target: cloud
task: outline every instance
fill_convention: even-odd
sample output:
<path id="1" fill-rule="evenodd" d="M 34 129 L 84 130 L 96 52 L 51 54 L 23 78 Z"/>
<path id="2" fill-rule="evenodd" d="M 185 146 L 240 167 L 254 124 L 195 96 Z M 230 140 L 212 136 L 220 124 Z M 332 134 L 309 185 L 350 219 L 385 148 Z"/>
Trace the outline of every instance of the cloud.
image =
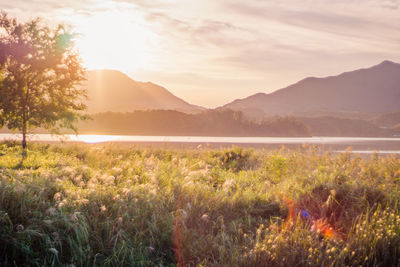
<path id="1" fill-rule="evenodd" d="M 59 9 L 70 8 L 74 10 L 78 10 L 84 8 L 89 8 L 90 6 L 89 1 L 69 0 L 62 1 L 40 0 L 27 1 L 25 0 L 16 0 L 10 1 L 4 0 L 0 0 L 0 4 L 3 10 L 19 10 L 34 16 L 45 15 L 51 15 L 54 11 Z"/>
<path id="2" fill-rule="evenodd" d="M 292 1 L 292 5 L 285 6 L 272 4 L 264 5 L 255 4 L 255 1 L 250 1 L 245 4 L 241 3 L 228 4 L 227 7 L 235 12 L 239 15 L 249 18 L 254 22 L 254 18 L 258 18 L 260 24 L 271 22 L 277 22 L 283 25 L 290 25 L 305 29 L 346 36 L 347 37 L 354 37 L 371 38 L 373 34 L 383 37 L 391 36 L 394 32 L 398 33 L 400 29 L 400 25 L 393 22 L 400 20 L 400 16 L 395 16 L 391 19 L 392 14 L 380 13 L 376 15 L 372 4 L 367 0 L 368 5 L 354 6 L 354 2 L 360 1 L 346 1 L 346 7 L 343 2 L 338 0 L 329 2 L 329 5 L 324 1 L 320 1 L 318 5 L 312 1 L 301 1 L 301 6 L 299 1 Z M 312 7 L 310 3 L 316 6 Z M 324 6 L 320 3 L 324 2 Z"/>
<path id="3" fill-rule="evenodd" d="M 245 1 L 227 0 L 205 0 L 197 1 L 177 0 L 69 0 L 60 1 L 47 0 L 0 0 L 0 5 L 5 11 L 24 19 L 40 16 L 52 21 L 65 22 L 77 26 L 91 17 L 111 11 L 123 14 L 136 28 L 143 27 L 145 31 L 151 31 L 155 39 L 157 49 L 149 48 L 155 61 L 146 73 L 153 73 L 155 81 L 163 72 L 176 73 L 161 79 L 167 87 L 182 92 L 187 88 L 209 88 L 211 94 L 216 87 L 228 94 L 230 93 L 222 87 L 237 88 L 242 87 L 245 92 L 249 92 L 250 88 L 279 88 L 305 76 L 316 75 L 322 76 L 338 73 L 345 68 L 349 70 L 356 68 L 375 64 L 384 59 L 399 61 L 400 41 L 400 0 L 249 0 Z M 247 82 L 239 83 L 237 77 L 241 78 Z M 128 55 L 125 60 L 133 60 Z"/>

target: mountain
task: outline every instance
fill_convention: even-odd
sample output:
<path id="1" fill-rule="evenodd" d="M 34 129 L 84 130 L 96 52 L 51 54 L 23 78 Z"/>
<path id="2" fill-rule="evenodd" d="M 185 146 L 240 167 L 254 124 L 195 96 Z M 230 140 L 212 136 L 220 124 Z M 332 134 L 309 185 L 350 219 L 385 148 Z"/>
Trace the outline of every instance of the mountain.
<path id="1" fill-rule="evenodd" d="M 243 99 L 238 99 L 220 108 L 227 108 L 235 110 L 260 110 L 268 115 L 286 115 L 290 114 L 326 112 L 391 112 L 400 110 L 400 64 L 389 61 L 384 61 L 378 65 L 368 68 L 343 73 L 337 76 L 333 76 L 322 78 L 309 77 L 285 88 L 281 89 L 269 94 L 261 93 L 256 94 Z"/>
<path id="2" fill-rule="evenodd" d="M 121 72 L 114 70 L 96 70 L 87 72 L 87 80 L 83 86 L 87 89 L 88 95 L 88 100 L 87 104 L 89 113 L 112 112 L 131 112 L 135 110 L 176 110 L 189 113 L 194 113 L 204 110 L 203 107 L 192 105 L 177 97 L 164 88 L 156 84 L 149 82 L 140 82 L 133 80 Z"/>

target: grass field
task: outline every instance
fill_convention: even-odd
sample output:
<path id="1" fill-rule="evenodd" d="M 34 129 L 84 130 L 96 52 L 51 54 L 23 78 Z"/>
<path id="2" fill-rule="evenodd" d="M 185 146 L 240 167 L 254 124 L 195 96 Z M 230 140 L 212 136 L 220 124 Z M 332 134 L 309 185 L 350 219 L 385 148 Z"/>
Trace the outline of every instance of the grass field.
<path id="1" fill-rule="evenodd" d="M 400 262 L 400 159 L 393 156 L 386 157 L 375 155 L 364 159 L 347 153 L 333 155 L 320 153 L 310 146 L 293 151 L 282 149 L 273 152 L 235 148 L 223 150 L 174 150 L 148 149 L 107 145 L 29 145 L 27 158 L 22 162 L 20 147 L 12 143 L 0 143 L 0 266 L 114 266 L 361 266 L 398 266 Z"/>

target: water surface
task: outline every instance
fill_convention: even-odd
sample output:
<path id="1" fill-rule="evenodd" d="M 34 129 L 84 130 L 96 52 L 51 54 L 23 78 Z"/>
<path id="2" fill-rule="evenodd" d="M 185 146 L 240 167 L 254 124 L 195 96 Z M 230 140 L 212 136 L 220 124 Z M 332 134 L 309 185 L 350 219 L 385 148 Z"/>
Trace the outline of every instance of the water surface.
<path id="1" fill-rule="evenodd" d="M 115 143 L 138 143 L 171 144 L 214 144 L 214 146 L 220 144 L 231 144 L 263 147 L 264 146 L 275 147 L 278 145 L 298 146 L 304 144 L 320 146 L 334 152 L 341 152 L 351 145 L 355 149 L 353 152 L 358 153 L 370 153 L 374 151 L 380 153 L 400 154 L 400 138 L 396 137 L 391 138 L 383 137 L 373 138 L 375 137 L 220 137 L 198 136 L 148 136 L 126 135 L 65 135 L 61 136 L 48 134 L 33 134 L 28 136 L 28 141 L 51 142 L 71 142 L 94 143 L 112 142 Z M 0 141 L 9 140 L 19 140 L 23 137 L 19 134 L 0 134 Z"/>

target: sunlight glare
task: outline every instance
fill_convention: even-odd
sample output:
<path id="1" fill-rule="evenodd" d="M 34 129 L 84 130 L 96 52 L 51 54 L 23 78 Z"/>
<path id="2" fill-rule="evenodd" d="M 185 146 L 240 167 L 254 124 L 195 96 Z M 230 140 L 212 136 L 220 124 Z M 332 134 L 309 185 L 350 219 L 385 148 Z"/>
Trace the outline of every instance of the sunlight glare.
<path id="1" fill-rule="evenodd" d="M 144 68 L 150 64 L 152 60 L 152 50 L 156 43 L 156 35 L 146 26 L 145 22 L 140 20 L 140 16 L 135 16 L 135 14 L 128 14 L 118 10 L 97 13 L 89 17 L 81 17 L 78 26 L 78 31 L 82 35 L 75 40 L 85 66 L 89 69 L 116 69 L 122 71 L 134 71 L 140 68 Z"/>
<path id="2" fill-rule="evenodd" d="M 91 144 L 105 142 L 109 142 L 118 140 L 120 137 L 121 136 L 107 135 L 79 135 L 77 136 L 71 136 L 74 141 L 77 141 Z"/>

